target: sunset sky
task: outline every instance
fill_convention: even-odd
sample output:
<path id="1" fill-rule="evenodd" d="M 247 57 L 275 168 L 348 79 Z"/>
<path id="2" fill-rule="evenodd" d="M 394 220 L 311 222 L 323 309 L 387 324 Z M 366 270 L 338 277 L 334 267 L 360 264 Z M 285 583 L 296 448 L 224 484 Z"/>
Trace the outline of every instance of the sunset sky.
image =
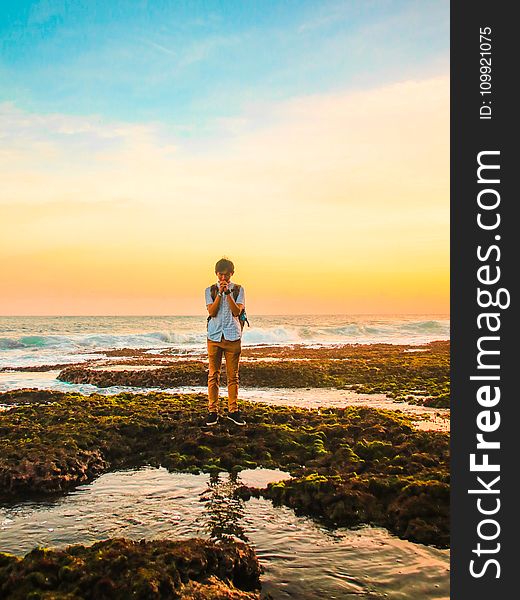
<path id="1" fill-rule="evenodd" d="M 447 313 L 449 309 L 449 3 L 445 1 L 346 0 L 342 1 L 111 1 L 7 0 L 0 4 L 0 315 L 201 314 L 205 311 L 203 289 L 214 281 L 214 262 L 225 254 L 237 265 L 234 279 L 245 286 L 249 314 L 334 313 Z"/>

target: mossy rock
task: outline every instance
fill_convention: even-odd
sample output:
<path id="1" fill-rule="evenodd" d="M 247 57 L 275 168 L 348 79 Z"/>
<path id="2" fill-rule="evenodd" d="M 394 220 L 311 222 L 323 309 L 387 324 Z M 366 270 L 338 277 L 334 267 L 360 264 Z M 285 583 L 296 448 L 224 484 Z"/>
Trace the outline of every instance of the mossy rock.
<path id="1" fill-rule="evenodd" d="M 330 349 L 306 349 L 301 347 L 285 348 L 244 349 L 244 356 L 255 356 L 259 354 L 284 360 L 275 361 L 242 362 L 240 372 L 241 385 L 247 387 L 309 388 L 314 387 L 349 389 L 368 394 L 383 393 L 399 401 L 409 397 L 416 403 L 436 407 L 449 407 L 450 383 L 450 343 L 446 341 L 427 344 L 421 347 L 422 352 L 407 352 L 409 346 L 384 344 L 360 345 L 347 345 Z M 202 386 L 207 385 L 207 364 L 199 360 L 185 360 L 153 370 L 133 370 L 116 371 L 92 369 L 84 365 L 67 367 L 60 372 L 59 379 L 70 383 L 91 384 L 99 387 L 122 386 L 155 387 Z M 223 370 L 221 382 L 225 386 L 226 376 Z M 305 361 L 293 359 L 307 357 Z"/>
<path id="2" fill-rule="evenodd" d="M 404 537 L 418 537 L 419 526 L 407 527 L 413 520 L 422 519 L 439 533 L 435 543 L 442 545 L 448 539 L 449 475 L 449 437 L 442 433 L 417 431 L 402 413 L 363 407 L 329 408 L 321 411 L 243 402 L 240 406 L 248 425 L 238 428 L 225 423 L 209 428 L 204 425 L 207 409 L 207 396 L 202 394 L 168 394 L 160 392 L 131 395 L 127 393 L 114 396 L 44 393 L 41 404 L 37 402 L 38 393 L 21 390 L 18 395 L 32 400 L 0 413 L 0 489 L 5 502 L 65 492 L 108 471 L 152 465 L 188 473 L 235 471 L 260 467 L 287 470 L 295 479 L 280 486 L 266 489 L 265 496 L 336 526 L 358 522 L 377 523 Z M 16 393 L 10 392 L 9 396 L 15 405 Z M 31 444 L 19 443 L 30 436 Z"/>
<path id="3" fill-rule="evenodd" d="M 253 550 L 242 542 L 228 541 L 217 544 L 205 540 L 195 539 L 179 541 L 169 540 L 142 541 L 137 542 L 122 538 L 114 538 L 95 543 L 91 546 L 75 545 L 61 550 L 37 549 L 20 558 L 0 563 L 0 592 L 5 600 L 25 600 L 29 598 L 80 600 L 84 598 L 92 598 L 122 600 L 128 598 L 150 599 L 195 597 L 201 599 L 227 598 L 239 600 L 260 600 L 260 566 Z M 196 596 L 190 596 L 194 588 L 198 591 Z"/>

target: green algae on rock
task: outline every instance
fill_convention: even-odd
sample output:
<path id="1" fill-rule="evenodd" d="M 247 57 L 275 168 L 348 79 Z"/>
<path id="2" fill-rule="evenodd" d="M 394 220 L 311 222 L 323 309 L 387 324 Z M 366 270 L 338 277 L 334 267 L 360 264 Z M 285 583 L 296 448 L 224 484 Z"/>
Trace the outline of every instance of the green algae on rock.
<path id="1" fill-rule="evenodd" d="M 203 539 L 136 541 L 123 538 L 114 538 L 98 542 L 90 546 L 72 545 L 63 550 L 42 548 L 36 548 L 21 558 L 0 552 L 0 597 L 11 600 L 28 600 L 64 598 L 69 600 L 91 598 L 122 600 L 128 598 L 144 599 L 177 598 L 200 600 L 222 598 L 233 600 L 259 600 L 260 566 L 254 551 L 243 542 L 228 541 L 217 544 Z"/>
<path id="2" fill-rule="evenodd" d="M 241 384 L 246 387 L 296 388 L 301 387 L 329 387 L 349 389 L 362 393 L 383 393 L 399 401 L 405 400 L 438 408 L 449 407 L 449 342 L 433 342 L 420 348 L 422 352 L 410 352 L 410 347 L 387 344 L 353 345 L 330 348 L 309 349 L 301 348 L 244 348 L 244 355 L 253 358 L 276 358 L 276 361 L 258 360 L 254 362 L 243 362 L 240 371 Z M 66 382 L 80 384 L 90 384 L 100 387 L 120 386 L 153 387 L 205 386 L 207 382 L 207 364 L 200 360 L 182 360 L 170 366 L 147 370 L 130 370 L 115 371 L 90 368 L 84 365 L 65 368 L 59 375 L 59 379 Z M 225 383 L 225 371 L 221 377 Z"/>
<path id="3" fill-rule="evenodd" d="M 313 474 L 269 485 L 267 489 L 254 491 L 253 494 L 272 499 L 275 504 L 284 504 L 294 509 L 296 513 L 314 516 L 318 514 L 326 524 L 333 527 L 359 525 L 365 523 L 382 526 L 403 538 L 415 542 L 443 547 L 449 547 L 449 484 L 438 480 L 416 481 L 413 477 L 399 476 L 390 477 L 358 476 L 326 476 Z M 251 490 L 238 490 L 237 493 L 242 495 L 252 495 Z"/>
<path id="4" fill-rule="evenodd" d="M 315 410 L 242 402 L 242 410 L 248 425 L 239 428 L 225 422 L 211 428 L 203 426 L 208 404 L 204 394 L 124 393 L 114 396 L 68 394 L 33 390 L 19 390 L 0 395 L 0 403 L 15 404 L 10 410 L 0 413 L 0 496 L 7 501 L 36 494 L 60 493 L 91 480 L 105 471 L 151 465 L 188 473 L 228 471 L 233 472 L 255 467 L 276 468 L 290 472 L 294 479 L 268 489 L 265 495 L 298 511 L 322 519 L 333 526 L 363 523 L 381 524 L 406 539 L 444 546 L 448 544 L 449 439 L 446 434 L 414 430 L 409 419 L 399 412 L 360 407 L 330 408 Z"/>

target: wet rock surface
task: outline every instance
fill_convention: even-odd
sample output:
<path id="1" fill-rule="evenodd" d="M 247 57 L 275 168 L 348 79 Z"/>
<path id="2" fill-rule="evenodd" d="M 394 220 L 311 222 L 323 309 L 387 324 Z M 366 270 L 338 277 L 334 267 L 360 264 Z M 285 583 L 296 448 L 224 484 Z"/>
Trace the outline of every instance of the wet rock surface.
<path id="1" fill-rule="evenodd" d="M 318 518 L 333 527 L 370 523 L 384 526 L 401 537 L 414 541 L 445 547 L 449 544 L 449 439 L 446 434 L 414 430 L 409 419 L 398 412 L 359 407 L 310 410 L 243 402 L 241 408 L 248 425 L 238 428 L 225 419 L 216 427 L 206 427 L 207 397 L 202 394 L 169 394 L 158 392 L 143 394 L 122 393 L 116 396 L 83 395 L 33 390 L 20 390 L 0 395 L 0 403 L 13 403 L 11 410 L 0 413 L 0 493 L 3 501 L 43 494 L 62 493 L 109 470 L 150 465 L 188 473 L 232 471 L 261 467 L 282 469 L 290 472 L 294 479 L 270 485 L 263 490 L 244 488 L 240 491 L 243 497 L 260 494 L 291 507 L 299 513 Z"/>
<path id="2" fill-rule="evenodd" d="M 133 541 L 123 538 L 113 538 L 96 543 L 90 546 L 76 545 L 60 550 L 36 548 L 21 558 L 0 552 L 0 597 L 11 600 L 26 600 L 67 598 L 71 600 L 88 598 L 122 600 L 128 598 L 142 599 L 179 598 L 196 600 L 215 599 L 242 600 L 260 599 L 260 566 L 253 550 L 242 542 L 229 541 L 218 544 L 201 539 L 175 540 Z"/>

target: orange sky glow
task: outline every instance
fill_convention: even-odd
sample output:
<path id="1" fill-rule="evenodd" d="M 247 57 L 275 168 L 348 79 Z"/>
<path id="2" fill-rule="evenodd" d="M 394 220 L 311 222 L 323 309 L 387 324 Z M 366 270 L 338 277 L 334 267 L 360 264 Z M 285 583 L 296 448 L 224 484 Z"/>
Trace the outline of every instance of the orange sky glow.
<path id="1" fill-rule="evenodd" d="M 203 289 L 214 281 L 213 266 L 222 255 L 229 256 L 236 264 L 235 280 L 245 286 L 249 314 L 449 313 L 449 78 L 436 76 L 422 80 L 409 80 L 366 90 L 306 96 L 252 107 L 236 120 L 223 121 L 214 131 L 190 144 L 162 131 L 158 123 L 111 122 L 94 117 L 27 113 L 12 103 L 0 104 L 0 119 L 11 135 L 0 151 L 0 257 L 3 281 L 0 308 L 2 315 L 159 314 L 204 314 Z"/>

